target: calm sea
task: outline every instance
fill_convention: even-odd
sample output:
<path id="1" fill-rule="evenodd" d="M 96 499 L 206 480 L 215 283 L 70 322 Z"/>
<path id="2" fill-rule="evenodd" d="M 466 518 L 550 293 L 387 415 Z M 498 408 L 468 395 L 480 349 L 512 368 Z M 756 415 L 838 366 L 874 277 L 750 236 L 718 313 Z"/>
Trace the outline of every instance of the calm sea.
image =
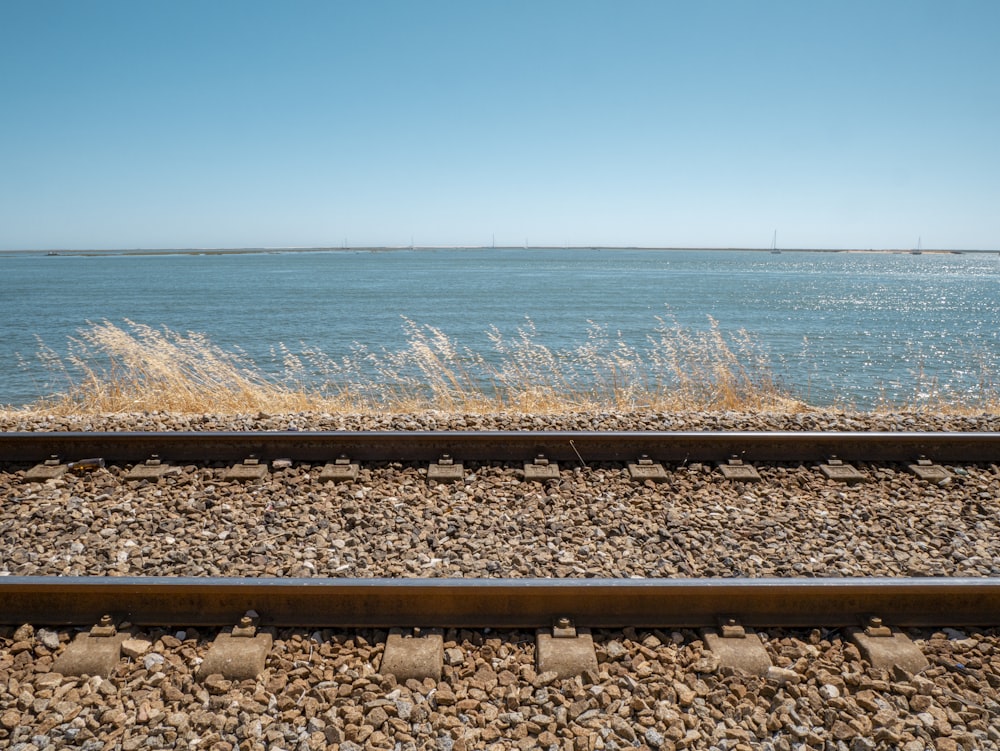
<path id="1" fill-rule="evenodd" d="M 281 372 L 280 342 L 293 352 L 317 348 L 333 359 L 351 355 L 357 342 L 375 351 L 396 351 L 406 347 L 404 319 L 439 328 L 456 343 L 487 355 L 492 348 L 485 332 L 493 326 L 510 338 L 531 319 L 538 341 L 560 351 L 584 345 L 593 324 L 641 349 L 662 319 L 694 331 L 707 331 L 711 317 L 726 334 L 745 330 L 768 356 L 774 373 L 792 392 L 813 404 L 853 403 L 864 408 L 880 398 L 912 398 L 917 380 L 960 394 L 973 390 L 1000 367 L 1000 255 L 993 253 L 935 254 L 881 254 L 804 252 L 475 249 L 372 251 L 351 250 L 238 254 L 175 252 L 153 255 L 0 253 L 0 404 L 22 405 L 58 389 L 63 384 L 38 361 L 40 342 L 58 353 L 66 353 L 70 338 L 91 322 L 109 321 L 124 327 L 127 320 L 180 332 L 200 332 L 221 349 L 241 349 L 266 371 Z"/>

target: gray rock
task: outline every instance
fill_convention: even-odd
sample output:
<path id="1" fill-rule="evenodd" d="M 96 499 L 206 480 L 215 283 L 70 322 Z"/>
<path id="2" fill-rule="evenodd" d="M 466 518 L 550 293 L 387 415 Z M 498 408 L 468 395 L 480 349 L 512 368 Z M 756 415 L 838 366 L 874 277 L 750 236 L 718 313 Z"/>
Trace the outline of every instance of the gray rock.
<path id="1" fill-rule="evenodd" d="M 36 632 L 36 639 L 44 646 L 50 650 L 58 649 L 60 642 L 58 633 L 49 629 L 41 628 Z"/>
<path id="2" fill-rule="evenodd" d="M 657 730 L 651 727 L 647 729 L 643 737 L 645 741 L 651 748 L 656 749 L 662 747 L 665 741 L 665 737 Z"/>

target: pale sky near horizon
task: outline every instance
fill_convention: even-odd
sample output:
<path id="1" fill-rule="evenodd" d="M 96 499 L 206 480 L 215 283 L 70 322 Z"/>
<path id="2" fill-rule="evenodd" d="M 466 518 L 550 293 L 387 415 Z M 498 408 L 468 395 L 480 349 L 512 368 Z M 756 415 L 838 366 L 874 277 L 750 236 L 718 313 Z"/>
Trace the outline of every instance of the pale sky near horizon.
<path id="1" fill-rule="evenodd" d="M 848 0 L 564 1 L 456 2 L 194 0 L 155 1 L 0 0 L 0 249 L 246 247 L 405 245 L 626 245 L 692 247 L 768 247 L 775 229 L 783 248 L 913 248 L 1000 249 L 1000 1 Z"/>

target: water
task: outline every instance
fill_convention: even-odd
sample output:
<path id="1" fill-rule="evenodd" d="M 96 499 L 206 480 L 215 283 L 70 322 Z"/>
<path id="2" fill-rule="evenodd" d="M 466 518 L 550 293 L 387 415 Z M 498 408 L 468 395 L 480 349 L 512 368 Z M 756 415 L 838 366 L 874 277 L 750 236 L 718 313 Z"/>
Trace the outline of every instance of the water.
<path id="1" fill-rule="evenodd" d="M 68 338 L 92 322 L 108 321 L 123 326 L 126 320 L 181 332 L 201 332 L 222 349 L 240 348 L 265 370 L 280 372 L 279 342 L 293 351 L 315 347 L 335 359 L 350 355 L 354 343 L 391 351 L 406 347 L 403 318 L 440 329 L 459 344 L 488 355 L 491 347 L 485 332 L 492 326 L 511 337 L 531 319 L 540 342 L 559 350 L 583 345 L 592 324 L 604 326 L 608 334 L 642 348 L 661 317 L 697 331 L 708 329 L 710 316 L 726 334 L 745 329 L 768 355 L 775 375 L 796 395 L 817 406 L 837 402 L 868 406 L 883 398 L 914 398 L 917 382 L 957 394 L 972 393 L 1000 364 L 1000 256 L 993 254 L 877 254 L 798 252 L 481 249 L 420 250 L 221 254 L 181 252 L 153 255 L 106 254 L 49 256 L 32 253 L 0 253 L 0 404 L 23 405 L 61 386 L 37 360 L 40 340 L 59 353 L 66 353 Z"/>

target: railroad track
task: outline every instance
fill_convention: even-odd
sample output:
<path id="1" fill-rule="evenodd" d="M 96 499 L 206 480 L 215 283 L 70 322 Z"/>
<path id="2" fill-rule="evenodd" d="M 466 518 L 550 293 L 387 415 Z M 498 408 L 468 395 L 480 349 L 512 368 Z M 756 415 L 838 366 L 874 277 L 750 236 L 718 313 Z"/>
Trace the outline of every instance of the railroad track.
<path id="1" fill-rule="evenodd" d="M 103 675 L 187 711 L 192 723 L 206 722 L 206 706 L 239 706 L 239 692 L 271 690 L 308 666 L 311 703 L 330 709 L 323 722 L 293 719 L 296 703 L 272 693 L 283 710 L 284 743 L 298 743 L 310 726 L 330 743 L 437 733 L 444 724 L 478 718 L 482 740 L 514 733 L 510 691 L 517 690 L 533 735 L 549 744 L 587 730 L 562 716 L 546 686 L 573 696 L 581 720 L 632 711 L 616 732 L 656 747 L 674 732 L 678 743 L 718 741 L 719 718 L 705 714 L 707 691 L 727 695 L 735 717 L 745 691 L 765 713 L 745 734 L 758 740 L 848 734 L 897 745 L 908 739 L 948 738 L 950 722 L 967 722 L 965 747 L 989 747 L 998 678 L 992 644 L 1000 644 L 1000 577 L 684 578 L 297 578 L 120 576 L 0 576 L 0 632 L 0 676 L 19 688 L 0 720 L 0 739 L 36 740 L 36 736 L 11 728 L 15 712 L 46 718 L 46 692 L 75 690 L 57 674 Z M 842 463 L 853 463 L 887 489 L 920 488 L 926 505 L 956 497 L 955 484 L 973 492 L 954 502 L 980 522 L 996 512 L 1000 433 L 552 432 L 0 433 L 0 469 L 10 498 L 38 522 L 60 497 L 99 507 L 89 544 L 118 517 L 176 486 L 175 509 L 188 490 L 222 482 L 223 494 L 245 516 L 280 534 L 286 528 L 267 519 L 268 494 L 312 487 L 328 515 L 350 514 L 336 535 L 346 537 L 365 513 L 354 495 L 369 482 L 367 474 L 340 489 L 315 489 L 319 466 L 371 468 L 372 482 L 398 475 L 373 496 L 374 504 L 394 504 L 405 485 L 431 505 L 454 492 L 425 489 L 418 479 L 463 480 L 462 462 L 500 488 L 512 487 L 507 470 L 556 481 L 551 490 L 525 490 L 522 497 L 541 498 L 568 478 L 616 476 L 616 488 L 646 513 L 677 487 L 737 481 L 724 504 L 747 495 L 757 467 L 773 490 L 787 477 L 800 484 L 817 464 L 832 482 L 857 480 Z M 934 709 L 929 735 L 901 720 L 880 736 L 863 717 L 877 713 L 872 691 L 913 698 L 909 710 Z M 810 708 L 811 721 L 768 713 L 780 700 L 814 699 L 820 689 L 840 704 Z M 85 706 L 81 716 L 122 719 L 119 732 L 131 733 L 127 699 L 100 683 L 109 704 L 127 708 L 120 716 Z M 506 665 L 522 685 L 478 689 L 469 676 L 498 676 Z M 430 725 L 394 717 L 401 691 L 403 704 L 425 702 Z M 358 630 L 359 637 L 322 644 L 313 629 Z M 291 463 L 307 466 L 294 482 L 253 483 L 272 473 L 278 479 Z M 842 644 L 854 644 L 871 672 L 861 676 Z M 48 645 L 28 646 L 33 631 L 21 623 L 43 628 Z M 43 483 L 72 470 L 99 470 L 66 482 Z M 108 538 L 107 556 L 116 554 L 125 526 Z M 956 691 L 979 702 L 957 714 Z M 626 644 L 634 679 L 615 660 Z M 651 533 L 649 545 L 666 544 L 666 529 Z M 48 538 L 27 538 L 18 544 L 26 551 Z M 171 463 L 176 473 L 159 482 L 160 470 Z M 850 490 L 839 503 L 856 503 L 861 496 Z M 28 702 L 25 686 L 33 686 L 41 700 Z M 621 692 L 621 701 L 606 702 L 606 691 Z M 454 513 L 476 507 L 471 495 Z M 79 731 L 61 714 L 59 728 Z M 197 469 L 190 479 L 178 479 L 191 464 Z M 39 484 L 27 480 L 37 463 Z M 822 652 L 820 668 L 809 667 Z"/>
<path id="2" fill-rule="evenodd" d="M 449 579 L 329 579 L 0 577 L 0 621 L 77 625 L 95 624 L 103 617 L 138 625 L 226 626 L 252 611 L 262 626 L 545 628 L 561 621 L 580 627 L 711 627 L 727 616 L 746 626 L 852 626 L 874 615 L 897 627 L 1000 625 L 1000 579 L 641 579 L 530 579 L 477 581 Z M 752 462 L 802 462 L 861 461 L 869 463 L 918 462 L 911 467 L 939 481 L 944 468 L 931 462 L 988 463 L 1000 461 L 1000 433 L 630 432 L 456 432 L 76 433 L 0 433 L 0 464 L 23 464 L 49 458 L 49 470 L 116 464 L 163 467 L 166 462 L 227 462 L 264 472 L 270 462 L 384 462 L 429 462 L 453 481 L 463 475 L 447 472 L 465 462 L 523 463 L 545 470 L 539 479 L 558 477 L 557 464 L 618 463 L 658 468 L 665 480 L 662 464 L 718 463 L 738 480 L 753 480 Z M 640 470 L 634 476 L 640 481 L 654 476 Z"/>
<path id="3" fill-rule="evenodd" d="M 913 462 L 908 467 L 923 479 L 947 483 L 950 473 L 934 462 L 991 463 L 1000 460 L 1000 432 L 924 432 L 902 433 L 850 432 L 572 432 L 568 431 L 510 432 L 482 431 L 290 432 L 76 432 L 0 433 L 0 465 L 46 460 L 24 476 L 29 480 L 53 479 L 69 469 L 81 471 L 111 464 L 133 464 L 129 479 L 156 479 L 166 472 L 172 462 L 205 464 L 223 462 L 234 466 L 224 479 L 251 480 L 266 476 L 269 462 L 282 469 L 297 463 L 327 462 L 318 480 L 356 480 L 361 463 L 428 463 L 428 479 L 449 483 L 464 478 L 463 462 L 478 464 L 523 462 L 525 480 L 558 480 L 560 467 L 624 463 L 634 481 L 667 480 L 666 463 L 683 468 L 709 461 L 718 464 L 726 479 L 750 481 L 760 479 L 751 462 L 814 462 L 828 478 L 851 483 L 866 479 L 845 460 L 872 463 Z"/>

